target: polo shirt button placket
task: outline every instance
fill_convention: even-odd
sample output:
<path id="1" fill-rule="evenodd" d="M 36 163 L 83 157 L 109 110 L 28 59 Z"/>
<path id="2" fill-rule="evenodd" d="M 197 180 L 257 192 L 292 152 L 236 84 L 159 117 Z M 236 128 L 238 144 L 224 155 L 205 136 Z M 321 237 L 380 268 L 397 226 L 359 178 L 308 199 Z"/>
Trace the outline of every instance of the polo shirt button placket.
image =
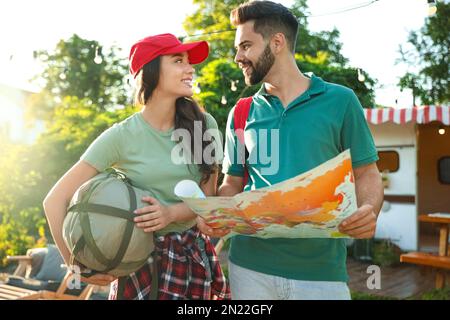
<path id="1" fill-rule="evenodd" d="M 286 116 L 286 114 L 284 111 L 279 119 L 278 126 L 279 129 L 283 120 Z"/>

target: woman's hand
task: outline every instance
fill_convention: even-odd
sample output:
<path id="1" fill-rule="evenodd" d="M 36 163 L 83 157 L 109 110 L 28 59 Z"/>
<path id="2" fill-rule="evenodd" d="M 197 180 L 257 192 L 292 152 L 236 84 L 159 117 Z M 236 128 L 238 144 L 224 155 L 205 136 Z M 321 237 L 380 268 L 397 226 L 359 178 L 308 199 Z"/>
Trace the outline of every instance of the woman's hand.
<path id="1" fill-rule="evenodd" d="M 81 277 L 81 281 L 86 283 L 101 286 L 107 286 L 112 282 L 118 278 L 108 274 L 96 274 L 87 278 L 82 276 Z"/>
<path id="2" fill-rule="evenodd" d="M 71 273 L 70 277 L 74 280 L 74 277 L 79 277 L 79 280 L 86 283 L 101 286 L 107 286 L 112 282 L 118 278 L 108 274 L 101 273 L 93 274 L 92 276 L 86 277 L 82 275 L 84 273 L 89 274 L 91 271 L 82 264 L 75 260 L 74 260 L 70 266 L 69 269 Z"/>
<path id="3" fill-rule="evenodd" d="M 148 196 L 141 199 L 151 205 L 135 210 L 134 213 L 141 215 L 133 219 L 137 227 L 144 229 L 144 232 L 154 232 L 158 230 L 162 229 L 175 220 L 174 216 L 169 208 L 160 204 L 160 202 L 154 198 Z"/>

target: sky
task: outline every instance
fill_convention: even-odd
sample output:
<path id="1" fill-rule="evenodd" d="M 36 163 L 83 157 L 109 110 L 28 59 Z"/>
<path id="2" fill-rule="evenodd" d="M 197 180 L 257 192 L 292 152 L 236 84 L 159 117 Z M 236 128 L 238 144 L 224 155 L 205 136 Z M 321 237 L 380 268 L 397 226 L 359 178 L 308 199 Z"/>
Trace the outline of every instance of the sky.
<path id="1" fill-rule="evenodd" d="M 186 35 L 181 25 L 186 16 L 194 12 L 195 7 L 190 0 L 143 1 L 139 0 L 76 0 L 16 0 L 0 2 L 0 83 L 6 84 L 26 89 L 37 90 L 37 87 L 29 84 L 29 80 L 43 68 L 33 58 L 33 50 L 52 50 L 60 39 L 68 39 L 73 33 L 90 40 L 96 40 L 107 46 L 115 44 L 123 48 L 125 59 L 131 45 L 137 40 L 152 34 L 169 32 L 178 35 Z M 406 43 L 408 34 L 412 30 L 420 29 L 427 18 L 427 0 L 380 0 L 366 7 L 338 14 L 322 15 L 369 2 L 371 0 L 309 0 L 310 13 L 309 26 L 312 31 L 332 30 L 334 26 L 340 31 L 343 55 L 348 58 L 350 66 L 364 69 L 372 77 L 377 79 L 381 88 L 376 88 L 376 103 L 394 107 L 410 107 L 412 103 L 411 93 L 407 90 L 401 92 L 396 86 L 399 77 L 406 72 L 407 66 L 394 64 L 399 57 L 399 45 Z M 294 0 L 279 0 L 283 5 L 290 6 Z"/>

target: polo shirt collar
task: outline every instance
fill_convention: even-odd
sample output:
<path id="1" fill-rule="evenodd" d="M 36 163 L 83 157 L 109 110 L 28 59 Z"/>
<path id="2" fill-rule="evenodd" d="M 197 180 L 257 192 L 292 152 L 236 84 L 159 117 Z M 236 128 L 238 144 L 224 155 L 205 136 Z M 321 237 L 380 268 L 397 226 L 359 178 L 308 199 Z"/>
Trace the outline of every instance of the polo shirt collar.
<path id="1" fill-rule="evenodd" d="M 304 74 L 304 75 L 311 79 L 310 87 L 300 96 L 305 96 L 305 100 L 310 98 L 311 96 L 316 95 L 322 93 L 326 90 L 326 84 L 321 78 L 316 76 L 311 72 L 308 72 Z M 271 95 L 267 92 L 265 88 L 265 84 L 263 83 L 261 87 L 255 95 L 255 97 L 270 97 Z"/>

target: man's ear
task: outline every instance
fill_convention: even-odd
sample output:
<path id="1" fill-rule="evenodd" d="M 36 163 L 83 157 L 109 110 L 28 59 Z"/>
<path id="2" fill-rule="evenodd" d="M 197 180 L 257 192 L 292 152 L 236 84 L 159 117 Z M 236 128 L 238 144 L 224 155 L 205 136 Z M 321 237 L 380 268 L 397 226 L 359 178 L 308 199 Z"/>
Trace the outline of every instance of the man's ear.
<path id="1" fill-rule="evenodd" d="M 284 34 L 280 32 L 273 35 L 271 41 L 272 50 L 274 54 L 277 54 L 281 52 L 286 48 L 287 44 L 286 38 Z"/>

